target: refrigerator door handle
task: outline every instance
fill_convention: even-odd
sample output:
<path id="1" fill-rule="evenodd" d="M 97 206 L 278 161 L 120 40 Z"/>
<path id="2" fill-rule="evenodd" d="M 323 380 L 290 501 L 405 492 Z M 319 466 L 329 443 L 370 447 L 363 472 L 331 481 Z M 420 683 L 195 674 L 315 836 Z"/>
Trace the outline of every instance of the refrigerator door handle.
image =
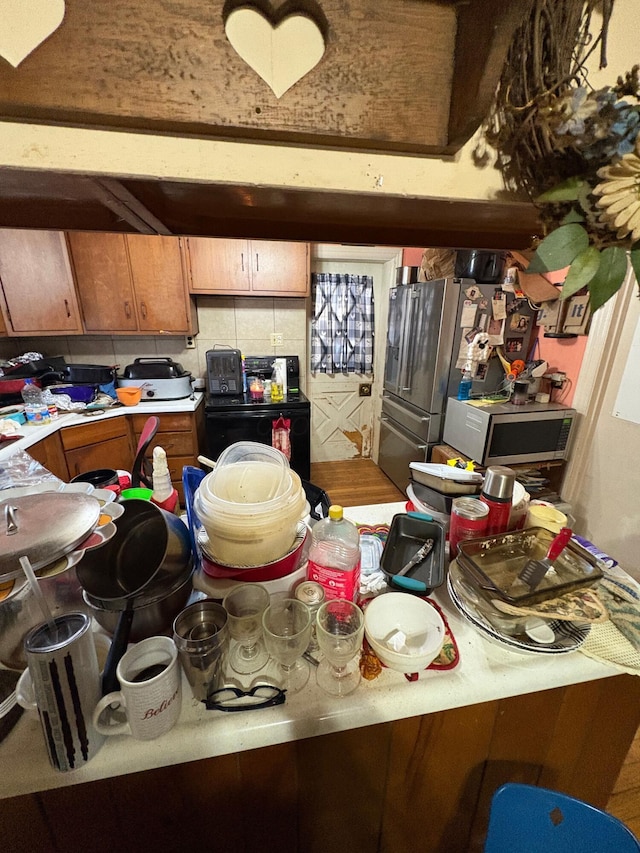
<path id="1" fill-rule="evenodd" d="M 399 376 L 401 392 L 412 392 L 412 386 L 409 382 L 409 378 L 414 374 L 414 361 L 416 330 L 416 314 L 419 307 L 419 297 L 420 293 L 416 285 L 412 285 L 411 292 L 409 295 L 410 310 L 405 323 L 403 338 L 403 346 L 405 353 L 405 359 L 403 375 Z"/>

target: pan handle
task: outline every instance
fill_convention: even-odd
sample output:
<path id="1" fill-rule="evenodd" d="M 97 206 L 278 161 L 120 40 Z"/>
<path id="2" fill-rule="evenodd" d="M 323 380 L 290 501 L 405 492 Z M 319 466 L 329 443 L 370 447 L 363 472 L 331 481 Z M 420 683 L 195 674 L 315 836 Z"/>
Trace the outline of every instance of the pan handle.
<path id="1" fill-rule="evenodd" d="M 133 601 L 129 600 L 125 609 L 121 612 L 109 650 L 105 664 L 102 679 L 102 696 L 121 689 L 117 676 L 117 665 L 127 649 L 134 614 Z"/>

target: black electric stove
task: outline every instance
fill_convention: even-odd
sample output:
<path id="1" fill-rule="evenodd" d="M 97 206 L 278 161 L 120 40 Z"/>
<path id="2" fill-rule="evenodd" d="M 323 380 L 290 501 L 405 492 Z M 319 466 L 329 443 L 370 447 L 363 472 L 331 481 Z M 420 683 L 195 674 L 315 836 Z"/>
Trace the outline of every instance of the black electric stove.
<path id="1" fill-rule="evenodd" d="M 247 391 L 237 395 L 213 395 L 208 393 L 205 398 L 207 453 L 210 458 L 216 460 L 222 451 L 232 444 L 241 441 L 254 441 L 272 445 L 272 432 L 275 422 L 281 417 L 289 422 L 289 436 L 291 448 L 290 466 L 305 480 L 310 480 L 310 402 L 299 389 L 299 360 L 297 356 L 287 356 L 287 393 L 283 401 L 271 402 L 268 398 L 262 401 L 253 400 Z M 265 379 L 271 378 L 274 356 L 246 356 L 245 369 L 247 377 L 256 376 Z"/>

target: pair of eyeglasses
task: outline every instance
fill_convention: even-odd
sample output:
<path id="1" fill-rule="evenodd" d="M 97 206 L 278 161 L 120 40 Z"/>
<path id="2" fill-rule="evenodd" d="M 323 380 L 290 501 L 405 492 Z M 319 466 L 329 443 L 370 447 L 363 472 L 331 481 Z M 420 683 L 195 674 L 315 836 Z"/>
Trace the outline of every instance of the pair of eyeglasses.
<path id="1" fill-rule="evenodd" d="M 237 712 L 275 706 L 283 704 L 286 698 L 286 690 L 270 685 L 257 685 L 247 691 L 234 687 L 227 687 L 214 691 L 205 701 L 205 707 L 209 710 L 218 710 L 226 712 Z"/>

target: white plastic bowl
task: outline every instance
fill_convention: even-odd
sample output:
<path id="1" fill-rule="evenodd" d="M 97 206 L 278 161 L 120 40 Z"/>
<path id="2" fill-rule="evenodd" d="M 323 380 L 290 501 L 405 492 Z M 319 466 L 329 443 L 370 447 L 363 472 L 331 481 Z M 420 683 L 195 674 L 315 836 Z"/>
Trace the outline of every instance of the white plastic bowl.
<path id="1" fill-rule="evenodd" d="M 445 639 L 445 624 L 437 610 L 426 601 L 418 597 L 405 593 L 383 593 L 371 601 L 364 610 L 364 620 L 365 634 L 369 643 L 381 662 L 391 669 L 404 673 L 418 672 L 426 668 L 439 654 Z"/>

